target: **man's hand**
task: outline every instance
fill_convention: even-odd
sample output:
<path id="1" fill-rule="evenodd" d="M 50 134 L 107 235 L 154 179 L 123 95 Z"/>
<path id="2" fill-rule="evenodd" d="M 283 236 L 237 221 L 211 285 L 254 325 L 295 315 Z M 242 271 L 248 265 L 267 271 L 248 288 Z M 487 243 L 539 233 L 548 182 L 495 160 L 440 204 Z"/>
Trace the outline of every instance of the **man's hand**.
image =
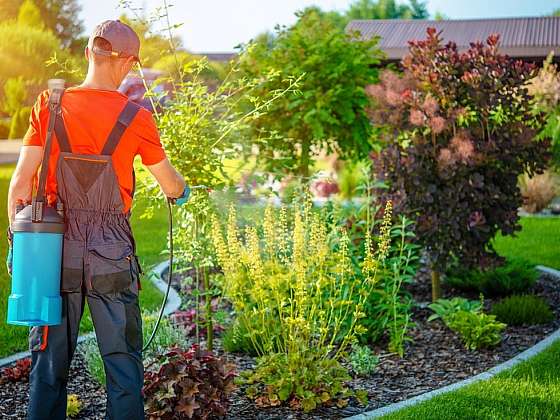
<path id="1" fill-rule="evenodd" d="M 181 196 L 176 198 L 171 198 L 169 199 L 172 203 L 177 205 L 180 206 L 184 205 L 188 200 L 190 196 L 191 191 L 190 186 L 186 185 L 183 192 Z"/>
<path id="2" fill-rule="evenodd" d="M 32 197 L 33 183 L 42 159 L 43 149 L 41 146 L 23 146 L 20 151 L 20 154 L 16 168 L 12 176 L 9 188 L 8 199 L 8 216 L 10 225 L 15 215 L 17 202 L 30 202 Z"/>

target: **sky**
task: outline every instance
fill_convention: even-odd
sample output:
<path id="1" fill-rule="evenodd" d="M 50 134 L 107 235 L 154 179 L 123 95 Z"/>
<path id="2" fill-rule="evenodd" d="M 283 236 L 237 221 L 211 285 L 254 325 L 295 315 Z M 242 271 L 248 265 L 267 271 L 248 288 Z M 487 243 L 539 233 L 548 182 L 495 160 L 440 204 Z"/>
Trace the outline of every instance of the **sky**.
<path id="1" fill-rule="evenodd" d="M 184 47 L 193 52 L 233 52 L 236 45 L 247 42 L 260 33 L 274 28 L 276 24 L 289 25 L 295 21 L 294 12 L 315 4 L 325 10 L 345 10 L 352 1 L 348 0 L 166 0 L 171 5 L 170 12 L 171 25 L 182 24 L 174 33 L 182 38 Z M 452 19 L 528 16 L 540 16 L 550 14 L 552 10 L 560 8 L 560 0 L 427 0 L 428 10 L 432 16 L 439 12 Z M 119 6 L 119 0 L 81 0 L 82 10 L 81 16 L 84 21 L 87 34 L 91 32 L 97 23 L 107 19 L 115 19 L 126 10 Z M 163 4 L 163 0 L 128 0 L 133 7 L 142 8 L 150 13 Z"/>

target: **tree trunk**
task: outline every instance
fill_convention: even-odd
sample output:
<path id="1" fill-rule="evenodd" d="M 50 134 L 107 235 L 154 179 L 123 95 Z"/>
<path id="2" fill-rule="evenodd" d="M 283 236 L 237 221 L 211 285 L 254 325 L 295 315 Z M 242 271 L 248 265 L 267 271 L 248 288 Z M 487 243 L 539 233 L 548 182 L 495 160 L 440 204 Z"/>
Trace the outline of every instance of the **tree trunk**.
<path id="1" fill-rule="evenodd" d="M 441 296 L 441 292 L 440 273 L 437 271 L 432 269 L 431 273 L 432 295 L 432 301 L 434 302 L 440 298 Z"/>
<path id="2" fill-rule="evenodd" d="M 310 176 L 309 175 L 310 149 L 311 144 L 310 139 L 305 135 L 301 145 L 301 153 L 300 166 L 299 171 L 301 176 L 306 177 Z"/>
<path id="3" fill-rule="evenodd" d="M 210 290 L 210 284 L 207 267 L 202 268 L 203 281 L 204 285 L 205 309 L 205 314 L 207 333 L 207 348 L 209 351 L 213 351 L 213 321 L 212 302 L 212 298 Z"/>

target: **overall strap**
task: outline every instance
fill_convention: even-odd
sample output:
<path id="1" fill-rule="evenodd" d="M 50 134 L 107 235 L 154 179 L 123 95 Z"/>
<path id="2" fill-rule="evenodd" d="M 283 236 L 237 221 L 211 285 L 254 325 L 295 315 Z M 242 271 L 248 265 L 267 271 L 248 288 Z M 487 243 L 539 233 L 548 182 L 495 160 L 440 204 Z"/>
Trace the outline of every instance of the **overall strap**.
<path id="1" fill-rule="evenodd" d="M 61 114 L 57 112 L 54 126 L 54 130 L 59 146 L 61 152 L 66 152 L 71 153 L 72 151 L 69 141 L 69 139 Z"/>
<path id="2" fill-rule="evenodd" d="M 104 147 L 100 155 L 112 155 L 124 133 L 140 109 L 140 106 L 132 101 L 128 101 L 126 105 L 120 114 L 117 121 L 108 137 Z"/>

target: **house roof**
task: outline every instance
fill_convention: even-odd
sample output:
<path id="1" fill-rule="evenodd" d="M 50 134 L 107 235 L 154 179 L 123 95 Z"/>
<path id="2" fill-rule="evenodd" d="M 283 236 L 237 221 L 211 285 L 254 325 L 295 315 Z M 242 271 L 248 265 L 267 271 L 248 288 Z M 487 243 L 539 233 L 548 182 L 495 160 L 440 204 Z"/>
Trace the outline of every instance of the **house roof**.
<path id="1" fill-rule="evenodd" d="M 347 32 L 359 31 L 363 39 L 370 39 L 375 36 L 380 36 L 379 46 L 387 55 L 388 60 L 401 60 L 408 52 L 408 40 L 426 39 L 426 31 L 428 27 L 433 27 L 442 32 L 442 38 L 447 41 L 454 41 L 460 49 L 466 49 L 472 41 L 485 41 L 489 35 L 497 32 L 500 36 L 500 51 L 513 57 L 534 58 L 545 58 L 553 50 L 556 56 L 560 55 L 560 17 L 525 17 L 523 18 L 512 18 L 457 20 L 353 20 L 346 27 Z"/>

